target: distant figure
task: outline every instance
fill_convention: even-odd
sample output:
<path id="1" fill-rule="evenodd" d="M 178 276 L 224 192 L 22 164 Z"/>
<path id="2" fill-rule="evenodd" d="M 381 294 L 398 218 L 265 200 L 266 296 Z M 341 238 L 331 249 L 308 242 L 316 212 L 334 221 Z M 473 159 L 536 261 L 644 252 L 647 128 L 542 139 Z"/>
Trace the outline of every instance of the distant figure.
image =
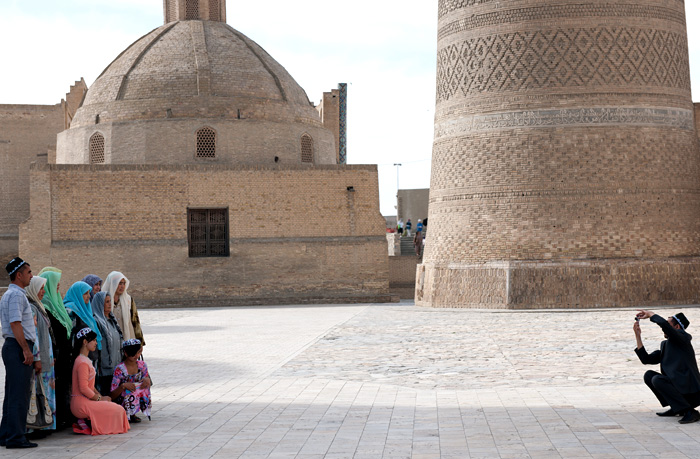
<path id="1" fill-rule="evenodd" d="M 403 220 L 401 219 L 400 218 L 397 224 L 397 231 L 400 236 L 401 238 L 403 234 Z"/>
<path id="2" fill-rule="evenodd" d="M 412 224 L 410 219 L 408 219 L 405 225 L 405 232 L 407 237 L 410 237 L 411 235 Z"/>
<path id="3" fill-rule="evenodd" d="M 644 381 L 664 407 L 671 406 L 667 411 L 656 413 L 660 416 L 667 417 L 682 415 L 678 423 L 685 424 L 700 421 L 700 414 L 694 408 L 700 405 L 700 376 L 694 350 L 691 342 L 692 336 L 685 331 L 689 325 L 689 321 L 684 314 L 679 313 L 666 319 L 650 311 L 640 310 L 636 316 L 637 320 L 633 327 L 637 344 L 636 352 L 642 364 L 651 365 L 660 364 L 661 373 L 650 370 L 645 373 Z M 660 326 L 666 339 L 660 343 L 660 349 L 648 354 L 643 345 L 641 337 L 640 319 L 648 319 Z"/>
<path id="4" fill-rule="evenodd" d="M 423 221 L 419 219 L 417 224 L 416 227 L 416 232 L 423 232 L 424 226 L 422 222 Z"/>
<path id="5" fill-rule="evenodd" d="M 418 230 L 415 234 L 413 241 L 414 242 L 415 250 L 417 257 L 421 257 L 422 251 L 423 241 L 422 232 Z"/>

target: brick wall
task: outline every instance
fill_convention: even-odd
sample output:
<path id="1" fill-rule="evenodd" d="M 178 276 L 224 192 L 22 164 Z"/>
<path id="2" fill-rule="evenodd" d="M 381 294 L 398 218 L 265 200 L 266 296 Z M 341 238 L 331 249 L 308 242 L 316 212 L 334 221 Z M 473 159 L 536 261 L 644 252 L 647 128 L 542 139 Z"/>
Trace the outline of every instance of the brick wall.
<path id="1" fill-rule="evenodd" d="M 258 304 L 307 302 L 388 301 L 388 263 L 384 222 L 379 212 L 376 166 L 319 166 L 311 169 L 300 166 L 276 167 L 34 165 L 32 171 L 31 217 L 21 228 L 21 255 L 38 268 L 52 264 L 64 270 L 65 286 L 93 272 L 103 277 L 111 270 L 120 270 L 129 277 L 136 296 L 151 305 L 225 304 Z M 229 208 L 231 257 L 221 258 L 189 258 L 187 239 L 187 207 Z"/>
<path id="2" fill-rule="evenodd" d="M 18 225 L 29 216 L 29 164 L 35 161 L 46 162 L 49 149 L 55 146 L 57 133 L 64 128 L 64 113 L 61 105 L 0 105 L 0 259 L 2 266 L 18 252 Z M 4 268 L 0 274 L 0 280 L 7 280 Z"/>
<path id="3" fill-rule="evenodd" d="M 401 299 L 413 299 L 415 294 L 416 269 L 420 259 L 414 256 L 389 256 L 389 287 L 392 293 L 400 296 Z"/>
<path id="4" fill-rule="evenodd" d="M 429 193 L 430 189 L 402 189 L 398 191 L 398 217 L 403 220 L 404 224 L 410 219 L 412 224 L 412 233 L 414 232 L 418 221 L 425 219 L 428 215 Z"/>

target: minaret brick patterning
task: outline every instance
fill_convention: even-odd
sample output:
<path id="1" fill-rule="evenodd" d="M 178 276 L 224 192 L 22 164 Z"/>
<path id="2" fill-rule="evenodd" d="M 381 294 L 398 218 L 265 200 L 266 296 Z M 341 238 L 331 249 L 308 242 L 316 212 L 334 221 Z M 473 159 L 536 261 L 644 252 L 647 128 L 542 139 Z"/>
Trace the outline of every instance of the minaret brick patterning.
<path id="1" fill-rule="evenodd" d="M 428 229 L 423 263 L 417 269 L 416 304 L 438 307 L 521 308 L 567 308 L 699 303 L 700 283 L 700 158 L 691 97 L 684 1 L 680 0 L 581 1 L 561 0 L 439 0 L 436 110 Z"/>

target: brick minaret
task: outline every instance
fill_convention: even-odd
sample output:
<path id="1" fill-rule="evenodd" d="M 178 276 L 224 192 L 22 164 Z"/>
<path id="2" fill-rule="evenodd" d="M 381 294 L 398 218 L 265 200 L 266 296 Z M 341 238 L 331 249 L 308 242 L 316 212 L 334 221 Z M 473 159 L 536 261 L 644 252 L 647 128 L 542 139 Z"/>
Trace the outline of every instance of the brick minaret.
<path id="1" fill-rule="evenodd" d="M 574 2 L 566 0 L 439 0 L 436 110 L 428 227 L 424 260 L 417 273 L 416 304 L 441 307 L 536 308 L 697 304 L 700 298 L 700 157 L 693 119 L 684 2 L 659 0 L 591 0 Z"/>
<path id="2" fill-rule="evenodd" d="M 166 24 L 171 22 L 183 20 L 208 20 L 213 21 L 226 22 L 226 0 L 164 0 L 164 16 Z"/>

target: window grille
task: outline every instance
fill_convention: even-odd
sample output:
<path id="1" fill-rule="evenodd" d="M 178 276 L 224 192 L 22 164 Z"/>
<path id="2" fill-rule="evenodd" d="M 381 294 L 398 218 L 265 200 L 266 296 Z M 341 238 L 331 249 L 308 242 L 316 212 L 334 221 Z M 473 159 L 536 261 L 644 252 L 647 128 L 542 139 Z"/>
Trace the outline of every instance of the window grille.
<path id="1" fill-rule="evenodd" d="M 209 20 L 214 21 L 220 21 L 220 1 L 218 0 L 210 0 L 209 7 Z"/>
<path id="2" fill-rule="evenodd" d="M 188 235 L 189 257 L 229 257 L 229 234 L 228 209 L 188 209 Z"/>
<path id="3" fill-rule="evenodd" d="M 94 133 L 90 138 L 89 142 L 89 146 L 90 164 L 101 164 L 105 162 L 105 140 L 103 135 L 99 133 Z"/>
<path id="4" fill-rule="evenodd" d="M 308 134 L 304 134 L 301 138 L 301 159 L 303 163 L 313 163 L 314 151 L 313 140 Z"/>
<path id="5" fill-rule="evenodd" d="M 216 134 L 214 130 L 210 128 L 205 127 L 198 130 L 196 134 L 197 139 L 196 156 L 198 158 L 216 158 Z"/>
<path id="6" fill-rule="evenodd" d="M 199 19 L 199 0 L 186 0 L 185 13 L 185 20 L 195 20 Z"/>

